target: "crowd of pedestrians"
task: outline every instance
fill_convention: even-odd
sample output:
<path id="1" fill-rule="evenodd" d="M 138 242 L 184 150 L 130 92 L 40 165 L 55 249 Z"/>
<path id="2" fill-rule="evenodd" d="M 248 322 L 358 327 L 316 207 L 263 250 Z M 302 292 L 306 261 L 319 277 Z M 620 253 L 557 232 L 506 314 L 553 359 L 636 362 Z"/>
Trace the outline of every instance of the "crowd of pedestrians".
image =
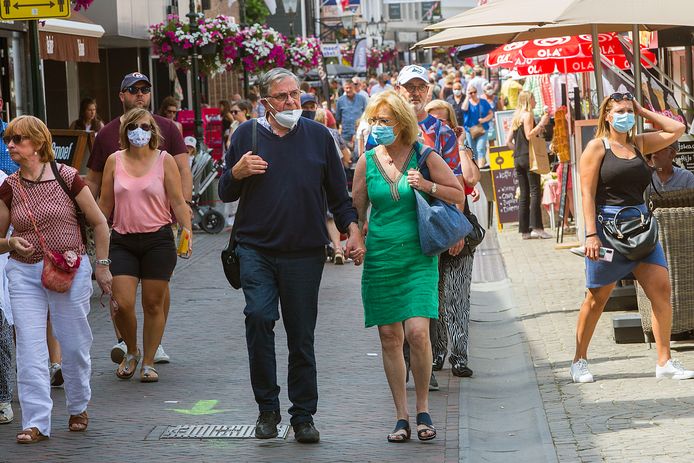
<path id="1" fill-rule="evenodd" d="M 411 375 L 416 393 L 414 432 L 421 441 L 436 439 L 437 429 L 429 408 L 429 392 L 439 390 L 435 374 L 449 362 L 452 375 L 463 378 L 474 375 L 468 363 L 471 280 L 475 249 L 466 236 L 438 255 L 425 255 L 420 244 L 419 199 L 444 201 L 476 223 L 469 204 L 479 199 L 480 169 L 488 165 L 496 110 L 516 110 L 505 143 L 512 148 L 520 192 L 519 230 L 523 239 L 551 237 L 543 228 L 540 206 L 540 176 L 529 169 L 529 140 L 543 132 L 551 117 L 546 113 L 536 121 L 536 98 L 511 77 L 500 84 L 487 82 L 482 68 L 457 67 L 435 63 L 429 68 L 411 64 L 392 74 L 384 73 L 366 83 L 357 77 L 332 85 L 333 95 L 324 101 L 292 72 L 278 67 L 262 75 L 253 94 L 220 101 L 225 157 L 218 188 L 219 199 L 230 205 L 228 212 L 246 305 L 243 309 L 252 391 L 259 410 L 254 436 L 260 439 L 276 438 L 281 419 L 274 327 L 281 316 L 287 335 L 289 416 L 297 442 L 314 443 L 321 439 L 313 418 L 318 409 L 318 383 L 314 346 L 320 284 L 327 254 L 335 264 L 363 265 L 361 288 L 365 328 L 377 327 L 382 350 L 383 366 L 394 404 L 394 430 L 384 434 L 388 442 L 403 443 L 413 437 L 406 387 Z M 0 268 L 0 424 L 12 421 L 13 376 L 12 349 L 16 349 L 16 380 L 22 412 L 22 429 L 15 438 L 21 445 L 38 442 L 51 436 L 51 385 L 64 383 L 70 432 L 86 432 L 89 423 L 91 330 L 88 321 L 93 274 L 108 303 L 117 341 L 111 351 L 117 378 L 129 381 L 139 371 L 139 380 L 147 384 L 161 380 L 155 364 L 171 361 L 161 344 L 171 303 L 169 283 L 179 256 L 189 256 L 192 249 L 192 195 L 191 154 L 196 140 L 185 138 L 176 117 L 181 102 L 171 97 L 164 99 L 157 114 L 151 113 L 151 82 L 138 71 L 124 76 L 118 94 L 124 113 L 103 125 L 93 99 L 84 99 L 72 128 L 97 132 L 84 181 L 75 169 L 55 162 L 50 131 L 40 119 L 25 115 L 3 124 L 4 153 L 0 149 Z M 683 132 L 683 125 L 644 109 L 627 93 L 607 97 L 601 107 L 598 133 L 581 158 L 584 215 L 586 219 L 587 295 L 578 317 L 576 355 L 570 372 L 575 382 L 592 382 L 586 358 L 590 338 L 615 282 L 633 273 L 653 303 L 653 323 L 658 353 L 656 377 L 693 378 L 694 374 L 669 356 L 671 316 L 667 267 L 661 246 L 636 261 L 617 254 L 611 263 L 598 259 L 605 236 L 598 220 L 627 205 L 644 214 L 643 193 L 650 185 L 692 184 L 691 176 L 672 168 L 673 144 Z M 633 134 L 634 116 L 654 120 L 663 130 L 642 135 Z M 144 321 L 139 344 L 135 310 L 137 287 L 141 284 Z M 188 248 L 176 245 L 177 230 Z"/>

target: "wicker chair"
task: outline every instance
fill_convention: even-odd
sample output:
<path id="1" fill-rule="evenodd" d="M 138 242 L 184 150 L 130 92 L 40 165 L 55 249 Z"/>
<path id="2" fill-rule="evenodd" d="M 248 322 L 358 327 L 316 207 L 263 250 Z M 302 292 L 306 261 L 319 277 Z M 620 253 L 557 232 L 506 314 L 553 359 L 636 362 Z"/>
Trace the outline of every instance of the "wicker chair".
<path id="1" fill-rule="evenodd" d="M 694 207 L 663 207 L 664 201 L 660 201 L 658 208 L 654 211 L 654 215 L 657 219 L 659 227 L 659 238 L 665 253 L 669 268 L 670 281 L 672 286 L 671 300 L 673 307 L 672 340 L 690 339 L 694 334 L 694 240 L 692 236 L 694 229 Z M 653 333 L 651 319 L 651 304 L 641 287 L 637 284 L 637 299 L 644 333 L 649 342 L 653 340 Z M 690 202 L 694 203 L 694 190 L 686 190 L 687 194 L 670 195 L 669 201 L 679 204 Z"/>

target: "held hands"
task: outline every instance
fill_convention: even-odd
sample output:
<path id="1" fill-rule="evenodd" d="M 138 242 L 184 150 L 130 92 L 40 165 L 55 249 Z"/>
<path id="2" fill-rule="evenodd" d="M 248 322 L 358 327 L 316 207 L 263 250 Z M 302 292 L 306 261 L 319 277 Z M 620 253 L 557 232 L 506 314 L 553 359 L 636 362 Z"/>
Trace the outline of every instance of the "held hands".
<path id="1" fill-rule="evenodd" d="M 8 245 L 10 249 L 16 252 L 23 257 L 29 257 L 35 253 L 35 247 L 25 239 L 20 237 L 13 237 L 8 240 Z"/>
<path id="2" fill-rule="evenodd" d="M 232 174 L 234 178 L 238 180 L 255 175 L 262 174 L 267 170 L 268 164 L 262 157 L 253 154 L 252 151 L 247 151 L 232 168 Z"/>
<path id="3" fill-rule="evenodd" d="M 593 261 L 597 261 L 599 258 L 599 250 L 602 245 L 601 240 L 597 236 L 593 236 L 586 239 L 585 246 L 585 256 Z"/>
<path id="4" fill-rule="evenodd" d="M 362 264 L 366 252 L 366 248 L 359 227 L 356 223 L 352 223 L 349 228 L 349 236 L 346 243 L 345 254 L 354 260 L 354 264 L 358 266 Z"/>

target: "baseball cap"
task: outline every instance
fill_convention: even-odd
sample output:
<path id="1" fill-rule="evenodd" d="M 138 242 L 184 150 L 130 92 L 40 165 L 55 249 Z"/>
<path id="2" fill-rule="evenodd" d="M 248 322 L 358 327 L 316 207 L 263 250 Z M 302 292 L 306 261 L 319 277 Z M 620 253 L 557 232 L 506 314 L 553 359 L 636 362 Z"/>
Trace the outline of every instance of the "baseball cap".
<path id="1" fill-rule="evenodd" d="M 420 79 L 428 83 L 428 73 L 425 68 L 417 65 L 407 65 L 400 71 L 398 75 L 398 79 L 397 84 L 403 85 L 415 78 Z"/>
<path id="2" fill-rule="evenodd" d="M 120 87 L 121 91 L 126 88 L 131 86 L 138 82 L 144 82 L 151 86 L 151 82 L 147 76 L 139 72 L 134 72 L 124 76 Z"/>
<path id="3" fill-rule="evenodd" d="M 195 147 L 197 146 L 197 141 L 195 137 L 191 136 L 188 136 L 184 138 L 184 143 L 186 146 Z"/>
<path id="4" fill-rule="evenodd" d="M 308 93 L 303 93 L 300 98 L 300 102 L 301 106 L 305 105 L 307 103 L 312 102 L 317 103 L 316 97 L 312 94 Z"/>

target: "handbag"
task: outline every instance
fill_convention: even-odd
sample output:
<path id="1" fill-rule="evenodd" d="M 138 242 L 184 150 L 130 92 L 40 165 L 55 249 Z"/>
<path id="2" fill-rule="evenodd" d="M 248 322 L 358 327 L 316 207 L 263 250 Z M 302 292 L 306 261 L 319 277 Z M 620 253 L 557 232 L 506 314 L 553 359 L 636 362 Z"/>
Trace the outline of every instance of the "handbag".
<path id="1" fill-rule="evenodd" d="M 464 214 L 472 226 L 472 231 L 465 237 L 465 245 L 461 254 L 469 256 L 473 255 L 477 247 L 483 240 L 486 234 L 485 228 L 480 224 L 478 219 L 475 214 L 471 212 L 466 203 L 466 207 Z"/>
<path id="2" fill-rule="evenodd" d="M 414 190 L 416 199 L 419 237 L 423 254 L 429 256 L 437 256 L 447 250 L 462 239 L 468 236 L 472 229 L 472 225 L 463 213 L 457 207 L 439 199 L 432 197 L 431 201 L 427 201 L 419 191 Z M 416 142 L 415 147 L 417 158 L 417 168 L 428 181 L 428 169 L 422 169 L 425 165 L 427 157 L 434 151 L 430 147 L 425 147 L 423 153 L 419 151 L 420 144 Z"/>
<path id="3" fill-rule="evenodd" d="M 42 284 L 45 288 L 58 293 L 64 293 L 68 291 L 71 286 L 77 271 L 81 263 L 81 257 L 76 252 L 69 250 L 63 253 L 49 249 L 42 234 L 40 233 L 30 206 L 27 194 L 22 183 L 21 175 L 18 175 L 19 190 L 22 197 L 27 206 L 27 212 L 37 235 L 44 255 L 41 279 Z"/>
<path id="4" fill-rule="evenodd" d="M 486 130 L 484 128 L 482 124 L 477 124 L 473 126 L 472 126 L 468 129 L 472 139 L 475 139 L 485 134 Z"/>
<path id="5" fill-rule="evenodd" d="M 598 215 L 598 221 L 601 225 L 604 232 L 604 236 L 608 245 L 631 261 L 637 261 L 647 256 L 655 249 L 658 242 L 658 225 L 651 212 L 644 214 L 637 207 L 631 206 L 621 208 L 612 219 L 606 220 L 600 215 Z M 638 216 L 626 218 L 620 218 L 621 213 L 630 209 L 636 210 L 640 213 Z"/>
<path id="6" fill-rule="evenodd" d="M 531 137 L 529 141 L 529 171 L 542 175 L 550 172 L 550 166 L 546 143 L 543 137 L 537 135 Z"/>
<path id="7" fill-rule="evenodd" d="M 240 268 L 240 261 L 236 250 L 238 243 L 236 240 L 236 224 L 241 217 L 243 192 L 242 191 L 234 223 L 231 230 L 228 244 L 221 252 L 221 260 L 226 279 L 234 289 L 241 289 Z M 257 153 L 257 119 L 253 119 L 252 124 L 252 153 Z"/>

